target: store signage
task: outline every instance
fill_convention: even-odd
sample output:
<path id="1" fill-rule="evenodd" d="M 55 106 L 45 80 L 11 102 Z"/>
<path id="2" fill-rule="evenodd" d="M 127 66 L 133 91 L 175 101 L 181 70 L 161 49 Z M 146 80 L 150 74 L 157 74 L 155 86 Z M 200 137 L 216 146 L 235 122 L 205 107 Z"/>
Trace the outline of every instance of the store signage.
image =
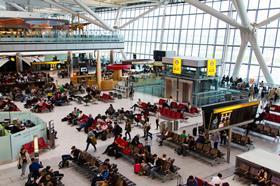
<path id="1" fill-rule="evenodd" d="M 209 59 L 207 63 L 207 76 L 215 76 L 216 74 L 216 63 L 217 63 L 216 59 Z"/>
<path id="2" fill-rule="evenodd" d="M 173 73 L 175 74 L 179 74 L 179 76 L 182 72 L 182 59 L 180 58 L 174 58 L 173 61 Z"/>

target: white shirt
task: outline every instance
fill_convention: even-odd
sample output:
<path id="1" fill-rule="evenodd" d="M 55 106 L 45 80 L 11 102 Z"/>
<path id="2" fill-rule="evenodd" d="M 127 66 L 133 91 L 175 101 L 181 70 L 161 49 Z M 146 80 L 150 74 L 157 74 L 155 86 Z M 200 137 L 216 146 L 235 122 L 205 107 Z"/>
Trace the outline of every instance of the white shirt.
<path id="1" fill-rule="evenodd" d="M 160 113 L 158 111 L 156 114 L 156 119 L 159 119 L 160 117 Z"/>
<path id="2" fill-rule="evenodd" d="M 214 185 L 218 184 L 221 185 L 222 184 L 222 180 L 217 176 L 213 176 L 211 180 L 210 184 Z"/>

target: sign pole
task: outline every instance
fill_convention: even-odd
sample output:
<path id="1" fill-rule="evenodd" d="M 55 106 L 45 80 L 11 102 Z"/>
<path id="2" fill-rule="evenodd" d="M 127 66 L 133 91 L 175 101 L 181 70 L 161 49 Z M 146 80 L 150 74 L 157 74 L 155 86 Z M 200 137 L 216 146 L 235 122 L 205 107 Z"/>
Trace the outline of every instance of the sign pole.
<path id="1" fill-rule="evenodd" d="M 231 147 L 232 133 L 232 128 L 228 129 L 229 133 L 228 134 L 228 138 L 227 153 L 227 163 L 230 163 L 230 155 L 231 149 L 230 151 Z"/>

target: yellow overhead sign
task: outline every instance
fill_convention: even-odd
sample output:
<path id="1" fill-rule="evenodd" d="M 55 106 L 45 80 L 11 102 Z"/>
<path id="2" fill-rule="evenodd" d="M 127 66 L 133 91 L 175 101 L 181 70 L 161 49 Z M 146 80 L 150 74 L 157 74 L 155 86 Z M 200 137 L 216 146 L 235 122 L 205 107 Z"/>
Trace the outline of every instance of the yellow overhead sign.
<path id="1" fill-rule="evenodd" d="M 176 74 L 181 74 L 182 72 L 182 59 L 180 58 L 174 58 L 173 61 L 173 73 Z"/>
<path id="2" fill-rule="evenodd" d="M 215 76 L 216 74 L 216 66 L 217 62 L 216 59 L 209 59 L 207 65 L 207 76 Z"/>
<path id="3" fill-rule="evenodd" d="M 254 106 L 258 106 L 260 102 L 258 101 L 252 101 L 254 102 L 243 103 L 235 105 L 224 107 L 215 109 L 214 112 L 214 114 L 226 112 L 230 112 L 237 109 L 248 107 Z"/>

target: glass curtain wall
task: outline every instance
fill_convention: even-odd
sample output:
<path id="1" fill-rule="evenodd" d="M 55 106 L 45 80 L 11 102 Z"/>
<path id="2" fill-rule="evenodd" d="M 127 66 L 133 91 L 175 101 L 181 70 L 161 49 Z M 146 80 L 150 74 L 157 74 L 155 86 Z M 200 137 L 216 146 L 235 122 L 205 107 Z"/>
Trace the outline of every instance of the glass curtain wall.
<path id="1" fill-rule="evenodd" d="M 221 59 L 226 63 L 223 71 L 225 75 L 231 75 L 238 54 L 240 43 L 240 31 L 213 17 L 196 8 L 185 3 L 178 3 L 176 4 L 170 4 L 165 7 L 157 9 L 125 27 L 120 31 L 125 40 L 125 51 L 129 59 L 135 53 L 138 58 L 153 58 L 153 50 L 169 50 L 176 51 L 179 56 L 196 56 Z M 258 40 L 266 62 L 275 81 L 275 83 L 280 84 L 280 46 L 279 19 L 258 30 Z M 243 0 L 248 11 L 249 19 L 253 22 L 259 22 L 279 12 L 280 8 L 280 0 Z M 239 76 L 246 79 L 253 78 L 257 81 L 265 80 L 259 66 L 256 58 L 249 44 L 245 54 Z M 240 22 L 237 16 L 236 10 L 229 0 L 206 0 L 206 4 L 227 15 L 229 15 Z M 124 9 L 120 22 L 121 25 L 145 11 L 151 7 L 136 7 Z M 104 10 L 97 12 L 108 24 L 113 25 L 118 10 Z M 94 25 L 90 25 L 87 30 L 94 31 L 99 31 L 100 29 Z"/>

